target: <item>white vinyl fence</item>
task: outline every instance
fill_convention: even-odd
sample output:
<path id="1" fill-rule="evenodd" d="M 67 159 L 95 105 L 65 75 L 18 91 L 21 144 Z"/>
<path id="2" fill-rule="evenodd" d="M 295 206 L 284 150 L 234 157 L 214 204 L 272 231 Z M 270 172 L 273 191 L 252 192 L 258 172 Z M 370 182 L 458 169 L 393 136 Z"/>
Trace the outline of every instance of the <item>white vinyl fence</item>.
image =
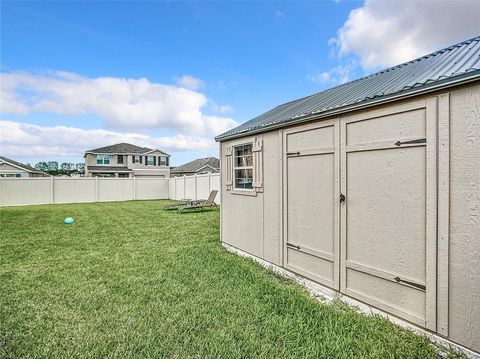
<path id="1" fill-rule="evenodd" d="M 177 200 L 186 199 L 207 199 L 212 190 L 218 190 L 217 196 L 215 200 L 216 203 L 220 203 L 220 174 L 203 174 L 205 175 L 186 176 L 169 178 L 169 198 Z"/>
<path id="2" fill-rule="evenodd" d="M 209 174 L 183 177 L 165 178 L 58 178 L 53 177 L 35 178 L 0 178 L 0 206 L 12 206 L 42 204 L 49 204 L 95 202 L 155 199 L 206 199 L 211 190 L 219 189 L 219 174 Z M 220 203 L 219 193 L 215 202 Z"/>

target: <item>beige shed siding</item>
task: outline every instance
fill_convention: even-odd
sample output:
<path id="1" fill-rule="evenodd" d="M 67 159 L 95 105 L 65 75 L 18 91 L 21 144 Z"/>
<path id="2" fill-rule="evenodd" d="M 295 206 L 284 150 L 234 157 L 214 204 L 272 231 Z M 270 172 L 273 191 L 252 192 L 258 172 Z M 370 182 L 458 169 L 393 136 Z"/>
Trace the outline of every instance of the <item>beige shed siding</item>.
<path id="1" fill-rule="evenodd" d="M 378 189 L 393 201 L 401 201 L 402 193 L 387 193 L 390 188 L 403 186 L 397 179 L 410 177 L 412 186 L 402 190 L 411 200 L 402 204 L 403 212 L 402 223 L 411 223 L 400 228 L 382 226 L 381 219 L 389 214 L 383 212 L 376 223 L 380 231 L 388 231 L 393 238 L 398 231 L 409 233 L 412 241 L 405 244 L 409 248 L 398 248 L 399 253 L 407 249 L 418 252 L 426 261 L 408 264 L 409 257 L 403 258 L 394 271 L 419 283 L 433 283 L 437 290 L 427 287 L 427 293 L 406 286 L 400 287 L 390 280 L 378 280 L 384 273 L 377 273 L 380 277 L 365 275 L 358 263 L 372 263 L 382 268 L 386 265 L 381 257 L 375 257 L 355 242 L 351 242 L 347 268 L 342 269 L 346 276 L 341 281 L 349 280 L 358 292 L 367 294 L 365 298 L 357 297 L 409 321 L 428 328 L 464 346 L 480 352 L 480 254 L 480 81 L 447 90 L 348 114 L 341 117 L 311 122 L 309 126 L 329 121 L 338 121 L 351 161 L 344 170 L 357 177 L 359 182 L 349 182 L 349 191 L 361 200 L 368 195 L 375 195 Z M 284 244 L 286 233 L 284 217 L 285 205 L 283 192 L 285 177 L 283 155 L 286 151 L 283 133 L 302 126 L 296 126 L 221 143 L 222 237 L 222 241 L 274 264 L 286 267 Z M 226 190 L 226 164 L 225 149 L 235 143 L 252 142 L 256 139 L 263 139 L 264 184 L 263 191 L 253 196 L 238 195 Z M 388 150 L 392 138 L 404 141 L 427 137 L 427 144 Z M 364 171 L 362 166 L 382 166 L 391 168 L 382 176 L 379 170 Z M 304 171 L 307 179 L 318 178 L 310 175 L 311 165 L 298 166 L 297 171 Z M 438 198 L 429 194 L 437 191 L 437 184 L 429 182 L 434 171 L 438 173 Z M 311 265 L 313 271 L 328 272 L 330 268 L 316 267 L 324 262 L 315 261 Z M 438 225 L 428 220 L 436 209 L 438 200 Z M 366 117 L 368 121 L 352 122 L 346 127 L 347 118 Z M 300 141 L 304 148 L 316 144 L 307 138 Z M 391 178 L 390 184 L 382 184 L 375 180 L 375 171 L 384 182 Z M 438 122 L 438 129 L 427 124 L 433 116 Z M 393 161 L 408 172 L 388 165 Z M 376 150 L 361 152 L 369 146 L 378 146 Z M 362 211 L 357 211 L 358 221 L 362 221 Z M 395 307 L 389 307 L 388 302 L 395 303 Z M 397 255 L 384 252 L 385 256 Z M 438 247 L 438 255 L 432 254 Z M 438 154 L 435 149 L 438 140 Z M 424 239 L 433 237 L 434 241 Z M 340 181 L 346 183 L 346 177 Z M 292 135 L 291 144 L 295 142 Z"/>
<path id="2" fill-rule="evenodd" d="M 480 351 L 480 85 L 450 92 L 450 235 L 449 242 L 450 246 L 449 257 L 449 335 L 451 339 L 475 350 Z"/>
<path id="3" fill-rule="evenodd" d="M 282 145 L 278 132 L 274 131 L 258 136 L 245 138 L 240 141 L 232 141 L 227 144 L 255 143 L 255 139 L 263 141 L 263 192 L 258 192 L 253 195 L 242 195 L 237 192 L 226 190 L 226 175 L 227 167 L 224 162 L 221 167 L 222 217 L 222 235 L 224 242 L 277 265 L 282 265 L 282 251 L 281 230 L 282 222 L 280 217 L 281 205 L 281 178 L 282 170 L 280 166 Z M 222 153 L 225 153 L 226 143 L 222 143 Z M 228 207 L 228 212 L 222 209 Z M 228 203 L 224 203 L 224 197 Z"/>
<path id="4" fill-rule="evenodd" d="M 222 234 L 225 242 L 260 258 L 264 258 L 263 244 L 264 232 L 264 220 L 263 216 L 264 212 L 263 197 L 264 193 L 258 193 L 248 192 L 250 195 L 239 194 L 235 191 L 227 191 L 225 181 L 227 170 L 227 166 L 223 165 L 221 170 L 222 174 L 221 190 L 222 194 Z M 255 141 L 255 137 L 248 137 L 241 140 L 230 142 L 229 145 L 252 143 Z M 226 142 L 222 148 L 222 154 L 226 153 Z M 223 209 L 228 207 L 228 211 Z M 257 138 L 263 136 L 256 136 Z"/>
<path id="5" fill-rule="evenodd" d="M 282 224 L 280 212 L 282 204 L 281 201 L 281 182 L 282 170 L 280 166 L 282 153 L 282 146 L 280 134 L 277 131 L 263 134 L 263 156 L 264 170 L 263 181 L 264 179 L 263 194 L 257 194 L 262 197 L 263 203 L 263 245 L 264 259 L 270 262 L 278 265 L 282 265 L 282 244 L 279 238 L 281 238 L 281 228 Z"/>

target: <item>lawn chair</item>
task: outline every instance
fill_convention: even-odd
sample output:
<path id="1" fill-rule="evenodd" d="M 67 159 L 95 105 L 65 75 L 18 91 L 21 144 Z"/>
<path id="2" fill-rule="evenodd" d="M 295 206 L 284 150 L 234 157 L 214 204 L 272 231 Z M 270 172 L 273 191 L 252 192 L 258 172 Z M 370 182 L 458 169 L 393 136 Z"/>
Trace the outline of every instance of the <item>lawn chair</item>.
<path id="1" fill-rule="evenodd" d="M 170 210 L 177 209 L 182 206 L 188 205 L 193 201 L 190 199 L 183 199 L 178 202 L 170 204 L 165 205 L 163 209 L 166 210 Z"/>
<path id="2" fill-rule="evenodd" d="M 218 209 L 218 205 L 214 202 L 214 200 L 218 192 L 217 190 L 212 190 L 207 200 L 204 200 L 192 201 L 188 204 L 181 206 L 177 209 L 177 212 L 181 214 L 186 210 L 193 210 L 195 211 L 199 209 L 212 208 L 214 208 L 213 207 Z"/>

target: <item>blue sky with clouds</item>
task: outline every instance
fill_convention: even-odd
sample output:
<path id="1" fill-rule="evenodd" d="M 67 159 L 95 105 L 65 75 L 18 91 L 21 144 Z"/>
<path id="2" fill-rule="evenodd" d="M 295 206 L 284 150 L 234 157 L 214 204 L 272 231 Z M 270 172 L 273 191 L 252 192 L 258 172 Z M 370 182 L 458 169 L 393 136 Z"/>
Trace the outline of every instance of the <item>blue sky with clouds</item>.
<path id="1" fill-rule="evenodd" d="M 172 164 L 178 165 L 198 157 L 218 155 L 214 136 L 279 104 L 354 79 L 383 67 L 396 64 L 477 35 L 480 12 L 478 2 L 411 2 L 407 3 L 381 2 L 153 2 L 31 2 L 1 1 L 1 84 L 0 153 L 18 160 L 33 163 L 39 160 L 80 161 L 85 150 L 118 142 L 130 142 L 161 149 L 173 155 Z"/>

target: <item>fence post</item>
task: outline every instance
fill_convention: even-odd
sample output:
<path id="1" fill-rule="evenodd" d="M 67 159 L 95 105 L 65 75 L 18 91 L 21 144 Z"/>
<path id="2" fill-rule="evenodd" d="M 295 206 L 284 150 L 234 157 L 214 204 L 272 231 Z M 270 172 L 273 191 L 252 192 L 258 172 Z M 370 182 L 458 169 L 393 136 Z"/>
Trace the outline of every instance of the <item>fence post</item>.
<path id="1" fill-rule="evenodd" d="M 183 178 L 184 190 L 184 198 L 187 198 L 186 193 L 186 177 L 184 174 Z"/>
<path id="2" fill-rule="evenodd" d="M 208 192 L 210 195 L 211 189 L 211 174 L 209 171 L 208 176 Z"/>
<path id="3" fill-rule="evenodd" d="M 136 179 L 137 178 L 133 177 L 133 200 L 136 200 Z"/>
<path id="4" fill-rule="evenodd" d="M 99 180 L 97 175 L 95 178 L 95 202 L 98 202 L 99 200 Z"/>
<path id="5" fill-rule="evenodd" d="M 53 174 L 50 178 L 50 203 L 53 204 L 54 202 L 54 178 Z"/>
<path id="6" fill-rule="evenodd" d="M 198 200 L 198 196 L 197 181 L 197 176 L 195 173 L 194 178 L 194 185 L 195 190 L 194 194 L 195 198 L 193 199 Z"/>

